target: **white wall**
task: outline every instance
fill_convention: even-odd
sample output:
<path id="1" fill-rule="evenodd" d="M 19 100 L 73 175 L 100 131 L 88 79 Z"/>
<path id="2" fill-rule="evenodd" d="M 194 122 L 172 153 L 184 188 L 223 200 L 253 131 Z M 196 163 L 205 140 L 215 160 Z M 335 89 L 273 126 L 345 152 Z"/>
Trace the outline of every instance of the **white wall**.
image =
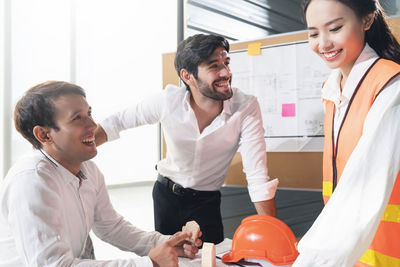
<path id="1" fill-rule="evenodd" d="M 10 81 L 9 76 L 10 71 L 8 67 L 10 57 L 7 52 L 7 48 L 9 51 L 9 30 L 10 24 L 9 17 L 10 17 L 8 13 L 10 4 L 10 0 L 0 0 L 0 149 L 0 181 L 5 173 L 10 161 L 10 146 L 9 142 L 10 136 L 9 126 L 10 118 L 10 95 L 9 90 L 5 90 L 8 86 Z"/>
<path id="2" fill-rule="evenodd" d="M 107 115 L 162 89 L 162 67 L 161 56 L 163 52 L 170 52 L 176 50 L 177 14 L 176 1 L 170 0 L 143 1 L 117 0 L 2 0 L 11 2 L 11 52 L 11 64 L 6 67 L 11 69 L 10 79 L 11 83 L 12 109 L 16 102 L 27 89 L 36 84 L 48 80 L 64 80 L 78 84 L 86 90 L 88 102 L 92 106 L 94 118 L 99 121 L 106 117 Z M 117 184 L 143 180 L 155 179 L 154 166 L 158 158 L 158 136 L 157 125 L 125 131 L 120 140 L 99 147 L 99 153 L 95 160 L 105 175 L 107 184 Z M 14 125 L 10 125 L 13 129 L 11 140 L 11 151 L 12 163 L 32 147 L 14 129 Z M 5 46 L 0 42 L 0 48 Z M 3 84 L 1 76 L 0 83 Z"/>
<path id="3" fill-rule="evenodd" d="M 177 28 L 176 1 L 169 0 L 147 1 L 115 0 L 90 0 L 85 1 L 76 1 L 76 49 L 77 53 L 76 62 L 76 82 L 87 90 L 89 102 L 92 106 L 95 119 L 101 120 L 111 113 L 140 100 L 162 89 L 162 53 L 176 50 L 176 36 Z M 158 159 L 158 136 L 157 125 L 151 125 L 129 130 L 124 132 L 121 139 L 101 146 L 98 155 L 95 159 L 105 175 L 108 184 L 131 182 L 133 180 L 144 180 L 155 179 L 156 175 L 154 167 Z"/>
<path id="4" fill-rule="evenodd" d="M 50 80 L 62 80 L 69 81 L 71 76 L 70 69 L 70 60 L 71 56 L 70 49 L 70 2 L 67 0 L 11 0 L 11 84 L 12 110 L 17 101 L 27 89 L 38 83 Z M 15 162 L 21 155 L 32 147 L 15 129 L 12 123 L 11 150 L 12 162 Z"/>
<path id="5" fill-rule="evenodd" d="M 5 40 L 5 36 L 4 32 L 5 28 L 5 0 L 0 0 L 0 25 L 2 25 L 0 28 L 0 102 L 0 148 L 4 147 L 4 91 L 4 76 L 5 66 L 4 62 L 5 62 L 4 54 L 5 46 L 4 48 Z M 2 177 L 4 172 L 4 150 L 2 149 L 0 151 L 0 177 Z"/>

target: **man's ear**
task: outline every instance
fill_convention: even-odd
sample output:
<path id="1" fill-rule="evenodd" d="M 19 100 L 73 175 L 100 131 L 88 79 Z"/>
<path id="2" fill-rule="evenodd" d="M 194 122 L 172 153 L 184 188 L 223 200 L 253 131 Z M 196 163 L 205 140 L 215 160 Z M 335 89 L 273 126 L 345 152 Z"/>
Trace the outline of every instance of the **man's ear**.
<path id="1" fill-rule="evenodd" d="M 50 131 L 49 131 L 48 127 L 38 126 L 38 125 L 33 128 L 33 134 L 38 141 L 43 145 L 47 144 L 52 143 L 52 139 L 50 135 Z"/>
<path id="2" fill-rule="evenodd" d="M 185 83 L 189 85 L 191 84 L 194 77 L 193 77 L 192 73 L 189 72 L 185 69 L 181 69 L 180 73 L 180 77 Z"/>

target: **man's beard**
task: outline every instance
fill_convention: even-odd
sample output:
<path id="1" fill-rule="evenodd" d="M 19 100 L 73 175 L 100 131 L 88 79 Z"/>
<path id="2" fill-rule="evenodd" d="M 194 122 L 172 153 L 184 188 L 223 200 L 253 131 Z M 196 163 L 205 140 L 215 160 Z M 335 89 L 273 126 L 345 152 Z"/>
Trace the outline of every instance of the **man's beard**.
<path id="1" fill-rule="evenodd" d="M 229 84 L 230 89 L 229 90 L 228 92 L 224 93 L 219 92 L 213 88 L 211 88 L 208 84 L 204 82 L 200 79 L 196 79 L 197 81 L 199 90 L 202 95 L 217 101 L 222 101 L 230 99 L 233 95 L 233 92 L 230 83 Z M 218 79 L 220 80 L 216 80 L 214 83 L 219 81 L 223 79 Z"/>

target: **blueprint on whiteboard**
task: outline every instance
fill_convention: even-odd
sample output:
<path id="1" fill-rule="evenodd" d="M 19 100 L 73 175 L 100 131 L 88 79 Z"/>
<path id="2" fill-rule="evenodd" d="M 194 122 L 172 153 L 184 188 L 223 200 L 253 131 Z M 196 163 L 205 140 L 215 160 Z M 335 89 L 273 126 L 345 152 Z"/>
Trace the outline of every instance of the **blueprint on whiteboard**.
<path id="1" fill-rule="evenodd" d="M 240 89 L 246 93 L 254 95 L 258 98 L 263 118 L 263 123 L 267 145 L 267 151 L 322 151 L 323 145 L 323 116 L 324 112 L 321 97 L 321 88 L 324 81 L 329 75 L 330 71 L 322 60 L 310 50 L 307 42 L 302 42 L 261 48 L 261 55 L 249 56 L 246 50 L 230 52 L 231 61 L 230 66 L 233 74 L 232 86 Z"/>

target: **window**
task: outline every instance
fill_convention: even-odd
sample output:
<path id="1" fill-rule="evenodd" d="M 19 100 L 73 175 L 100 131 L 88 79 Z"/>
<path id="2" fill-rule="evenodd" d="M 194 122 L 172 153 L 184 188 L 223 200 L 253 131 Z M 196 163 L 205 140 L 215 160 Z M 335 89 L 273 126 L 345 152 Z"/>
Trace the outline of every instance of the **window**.
<path id="1" fill-rule="evenodd" d="M 141 99 L 162 89 L 162 53 L 175 51 L 177 36 L 176 1 L 87 0 L 83 1 L 59 0 L 0 0 L 10 5 L 10 22 L 8 26 L 11 32 L 11 47 L 4 53 L 10 53 L 10 64 L 4 68 L 10 68 L 10 88 L 5 89 L 11 94 L 10 115 L 16 102 L 29 87 L 47 80 L 64 80 L 78 84 L 86 90 L 88 102 L 92 107 L 95 120 L 100 121 L 113 112 Z M 134 181 L 155 179 L 154 166 L 158 159 L 158 129 L 156 124 L 126 131 L 120 140 L 99 147 L 99 153 L 94 160 L 105 175 L 107 184 L 129 183 Z M 31 145 L 12 127 L 11 139 L 11 164 L 15 162 L 20 156 L 31 149 Z M 6 20 L 0 14 L 1 22 Z M 0 49 L 5 45 L 1 40 Z M 0 77 L 2 84 L 6 78 Z"/>

